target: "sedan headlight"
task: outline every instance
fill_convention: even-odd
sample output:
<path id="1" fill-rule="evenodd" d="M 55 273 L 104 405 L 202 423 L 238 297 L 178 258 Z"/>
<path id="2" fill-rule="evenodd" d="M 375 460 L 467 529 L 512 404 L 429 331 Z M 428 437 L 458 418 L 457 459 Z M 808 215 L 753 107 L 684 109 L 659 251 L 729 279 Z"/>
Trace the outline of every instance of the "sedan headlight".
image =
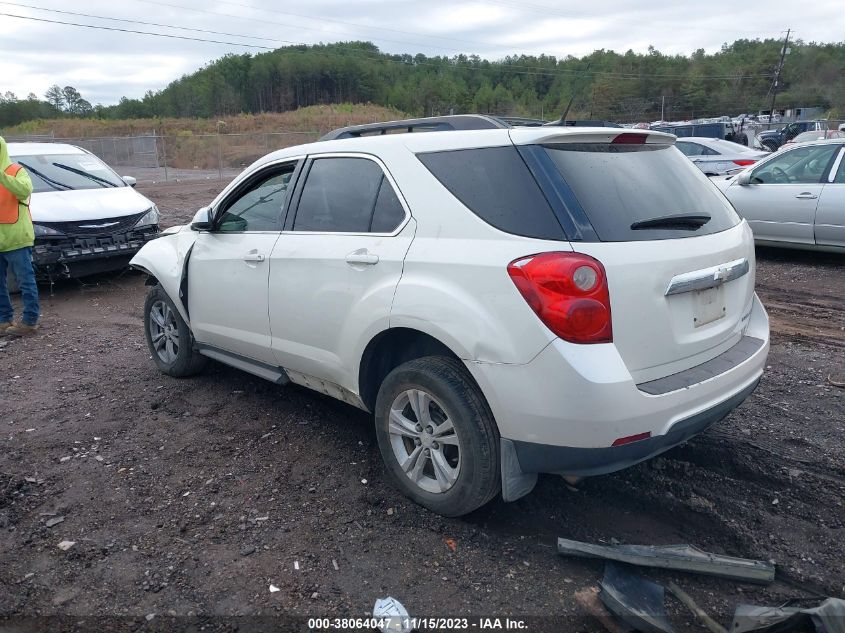
<path id="1" fill-rule="evenodd" d="M 148 226 L 159 225 L 160 213 L 158 207 L 154 204 L 138 221 L 135 226 L 137 228 Z"/>
<path id="2" fill-rule="evenodd" d="M 64 233 L 55 229 L 42 225 L 33 222 L 34 233 L 35 237 L 63 237 L 66 235 Z"/>

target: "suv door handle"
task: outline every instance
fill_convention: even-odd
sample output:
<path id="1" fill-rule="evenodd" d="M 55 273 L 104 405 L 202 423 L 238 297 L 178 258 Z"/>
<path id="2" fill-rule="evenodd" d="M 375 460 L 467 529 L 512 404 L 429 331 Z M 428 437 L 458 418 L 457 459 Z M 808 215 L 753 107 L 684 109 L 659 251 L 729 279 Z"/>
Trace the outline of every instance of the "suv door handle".
<path id="1" fill-rule="evenodd" d="M 797 200 L 798 199 L 817 199 L 818 195 L 813 194 L 809 192 L 804 192 L 795 196 Z"/>
<path id="2" fill-rule="evenodd" d="M 263 262 L 265 259 L 265 255 L 252 251 L 247 253 L 243 256 L 243 260 L 247 262 Z"/>
<path id="3" fill-rule="evenodd" d="M 374 265 L 378 263 L 379 259 L 378 255 L 370 253 L 367 249 L 359 249 L 350 253 L 346 257 L 346 262 L 351 265 Z"/>

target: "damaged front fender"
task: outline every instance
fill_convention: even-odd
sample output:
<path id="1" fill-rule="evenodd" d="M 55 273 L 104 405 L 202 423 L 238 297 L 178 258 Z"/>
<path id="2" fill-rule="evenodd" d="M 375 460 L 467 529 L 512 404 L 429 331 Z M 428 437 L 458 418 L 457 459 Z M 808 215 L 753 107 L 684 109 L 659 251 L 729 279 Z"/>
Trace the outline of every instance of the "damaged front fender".
<path id="1" fill-rule="evenodd" d="M 165 231 L 161 237 L 146 244 L 130 261 L 130 266 L 143 272 L 155 278 L 176 306 L 185 322 L 190 324 L 189 312 L 187 305 L 186 266 L 193 246 L 199 233 L 186 226 L 174 232 Z"/>

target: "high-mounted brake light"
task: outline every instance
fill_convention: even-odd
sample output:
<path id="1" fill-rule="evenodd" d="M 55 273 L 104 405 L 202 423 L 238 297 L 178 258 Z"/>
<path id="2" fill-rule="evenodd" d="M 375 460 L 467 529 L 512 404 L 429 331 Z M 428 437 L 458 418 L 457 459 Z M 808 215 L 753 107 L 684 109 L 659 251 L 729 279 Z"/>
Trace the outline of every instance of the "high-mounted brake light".
<path id="1" fill-rule="evenodd" d="M 632 133 L 621 133 L 614 138 L 611 142 L 611 144 L 645 144 L 647 136 L 646 134 Z"/>
<path id="2" fill-rule="evenodd" d="M 733 162 L 737 165 L 742 166 L 746 166 L 754 164 L 757 162 L 755 159 L 739 159 L 731 161 Z"/>
<path id="3" fill-rule="evenodd" d="M 598 260 L 584 254 L 568 252 L 547 252 L 520 258 L 508 264 L 508 273 L 525 300 L 542 321 L 554 334 L 567 341 L 575 343 L 605 343 L 612 342 L 611 310 L 607 280 L 604 268 Z"/>

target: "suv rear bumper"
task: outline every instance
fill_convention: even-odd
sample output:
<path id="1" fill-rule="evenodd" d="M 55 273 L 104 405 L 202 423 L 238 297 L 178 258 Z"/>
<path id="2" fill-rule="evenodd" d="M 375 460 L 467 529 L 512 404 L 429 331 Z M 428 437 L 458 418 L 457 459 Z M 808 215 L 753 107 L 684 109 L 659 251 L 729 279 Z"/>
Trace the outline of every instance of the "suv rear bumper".
<path id="1" fill-rule="evenodd" d="M 582 448 L 547 445 L 517 441 L 512 442 L 522 473 L 560 473 L 577 476 L 592 476 L 605 474 L 626 468 L 656 456 L 688 440 L 722 419 L 743 402 L 757 387 L 759 380 L 755 380 L 752 384 L 726 400 L 707 410 L 675 423 L 668 433 L 623 445 L 598 448 Z"/>
<path id="2" fill-rule="evenodd" d="M 753 391 L 762 375 L 769 349 L 768 316 L 756 295 L 742 333 L 737 332 L 732 346 L 713 359 L 672 376 L 637 385 L 613 344 L 573 345 L 557 339 L 529 363 L 521 365 L 468 362 L 467 366 L 484 392 L 498 425 L 502 442 L 502 467 L 505 498 L 517 498 L 508 492 L 508 478 L 545 472 L 575 475 L 598 475 L 621 469 L 649 458 L 683 442 L 723 418 Z M 618 440 L 642 434 L 649 438 L 614 447 Z"/>

